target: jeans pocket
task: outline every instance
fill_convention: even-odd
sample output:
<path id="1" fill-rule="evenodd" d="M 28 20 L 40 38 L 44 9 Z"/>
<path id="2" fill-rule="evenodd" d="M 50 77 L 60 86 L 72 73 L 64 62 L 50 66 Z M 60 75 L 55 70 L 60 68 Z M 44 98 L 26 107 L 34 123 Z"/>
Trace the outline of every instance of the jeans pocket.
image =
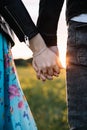
<path id="1" fill-rule="evenodd" d="M 75 36 L 76 34 L 75 38 L 76 46 L 85 46 L 86 48 L 87 44 L 87 24 L 85 23 L 82 24 L 77 26 L 76 27 L 76 31 Z"/>
<path id="2" fill-rule="evenodd" d="M 87 23 L 83 23 L 83 24 L 76 26 L 76 44 L 78 48 L 79 46 L 77 53 L 77 59 L 79 64 L 85 66 L 87 66 Z"/>
<path id="3" fill-rule="evenodd" d="M 69 23 L 68 32 L 68 36 L 67 45 L 72 46 L 78 46 L 76 47 L 80 46 L 84 46 L 83 45 L 87 46 L 87 23 L 76 22 L 74 21 L 70 21 Z"/>
<path id="4" fill-rule="evenodd" d="M 87 23 L 71 22 L 68 29 L 68 33 L 67 48 L 67 63 L 69 63 L 83 66 L 87 66 Z"/>
<path id="5" fill-rule="evenodd" d="M 87 66 L 87 48 L 79 48 L 77 52 L 77 56 L 78 64 L 80 65 Z"/>
<path id="6" fill-rule="evenodd" d="M 67 45 L 71 46 L 75 46 L 76 42 L 75 44 L 75 36 L 76 38 L 75 32 L 76 34 L 75 29 L 73 25 L 70 25 L 68 28 L 68 32 Z"/>

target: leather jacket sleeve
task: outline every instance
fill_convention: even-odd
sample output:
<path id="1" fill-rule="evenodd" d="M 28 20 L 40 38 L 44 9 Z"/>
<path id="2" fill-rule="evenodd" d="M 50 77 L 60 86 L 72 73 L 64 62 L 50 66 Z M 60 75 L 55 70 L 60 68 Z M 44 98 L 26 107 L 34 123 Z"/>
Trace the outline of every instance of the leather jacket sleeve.
<path id="1" fill-rule="evenodd" d="M 41 34 L 47 45 L 48 46 L 53 46 L 57 45 L 57 27 L 58 21 L 60 14 L 64 1 L 65 0 L 40 0 L 39 13 L 38 22 L 37 20 L 37 25 L 38 29 Z"/>
<path id="2" fill-rule="evenodd" d="M 31 18 L 24 5 L 21 0 L 1 0 L 0 3 L 0 13 L 9 25 L 13 30 L 21 42 L 26 40 L 24 39 L 27 37 L 30 39 L 35 36 L 38 32 L 38 31 Z"/>
<path id="3" fill-rule="evenodd" d="M 0 14 L 0 32 L 7 38 L 8 42 L 10 42 L 12 47 L 13 45 L 14 47 L 15 42 L 14 44 L 14 35 L 12 30 L 9 26 L 8 24 Z"/>

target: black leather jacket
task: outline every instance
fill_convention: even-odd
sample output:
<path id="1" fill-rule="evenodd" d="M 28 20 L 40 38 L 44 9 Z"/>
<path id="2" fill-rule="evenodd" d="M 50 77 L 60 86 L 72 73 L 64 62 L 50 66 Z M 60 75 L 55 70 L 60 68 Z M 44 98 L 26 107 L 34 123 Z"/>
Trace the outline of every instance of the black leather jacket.
<path id="1" fill-rule="evenodd" d="M 30 17 L 30 16 L 21 0 L 0 0 L 0 31 L 5 34 L 8 39 L 9 40 L 10 40 L 12 44 L 14 43 L 13 40 L 12 35 L 12 33 L 11 28 L 15 33 L 21 42 L 26 40 L 27 36 L 30 39 L 38 33 L 38 31 L 36 27 Z M 9 28 L 10 25 L 11 29 Z"/>
<path id="2" fill-rule="evenodd" d="M 28 37 L 30 39 L 36 35 L 39 32 L 42 36 L 47 46 L 50 46 L 57 45 L 57 37 L 56 33 L 58 16 L 59 17 L 58 15 L 60 12 L 64 0 L 40 0 L 39 16 L 38 19 L 37 24 L 37 28 L 34 24 L 29 14 L 25 8 L 24 5 L 21 0 L 0 0 L 0 15 L 6 20 L 4 21 L 1 17 L 0 24 L 0 29 L 7 37 L 11 42 L 12 43 L 13 43 L 13 39 L 11 34 L 12 34 L 9 28 L 10 25 L 11 28 L 15 33 L 21 42 L 24 41 L 25 41 L 26 37 Z M 56 5 L 58 2 L 61 7 L 60 6 L 59 10 L 56 9 L 58 9 Z M 5 23 L 7 22 L 8 24 Z M 62 5 L 61 3 L 62 1 Z M 56 12 L 57 11 L 59 12 Z M 9 23 L 9 26 L 8 25 Z"/>
<path id="3" fill-rule="evenodd" d="M 8 24 L 0 14 L 0 31 L 5 37 L 6 35 L 6 37 L 8 41 L 9 42 L 10 42 L 13 47 L 14 43 L 14 37 L 12 29 L 10 28 Z"/>
<path id="4" fill-rule="evenodd" d="M 11 27 L 18 37 L 20 41 L 25 41 L 26 35 L 30 39 L 34 36 L 39 32 L 42 36 L 46 43 L 48 47 L 49 46 L 57 45 L 57 27 L 60 14 L 63 4 L 65 0 L 40 0 L 39 16 L 38 19 L 37 24 L 37 28 L 34 24 L 30 17 L 30 16 L 24 6 L 21 0 L 0 0 L 0 13 L 4 18 L 9 25 Z M 67 23 L 73 17 L 78 15 L 82 13 L 87 13 L 87 0 L 66 0 L 66 15 Z"/>
<path id="5" fill-rule="evenodd" d="M 41 34 L 43 37 L 45 41 L 48 46 L 55 45 L 57 44 L 57 36 L 58 22 L 60 15 L 60 13 L 61 11 L 65 0 L 40 0 L 40 4 L 39 15 L 37 24 L 38 30 Z M 87 0 L 66 0 L 66 16 L 67 24 L 71 18 L 75 16 L 79 15 L 83 13 L 86 13 L 87 15 Z"/>

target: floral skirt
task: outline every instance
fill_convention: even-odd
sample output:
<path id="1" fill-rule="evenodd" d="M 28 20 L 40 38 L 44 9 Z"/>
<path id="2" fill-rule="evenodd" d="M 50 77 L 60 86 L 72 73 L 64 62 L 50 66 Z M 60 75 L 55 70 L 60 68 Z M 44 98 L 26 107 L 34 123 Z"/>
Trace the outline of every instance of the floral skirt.
<path id="1" fill-rule="evenodd" d="M 16 71 L 12 57 L 11 49 L 10 45 L 8 45 L 6 40 L 5 37 L 2 36 L 2 34 L 0 34 L 0 130 L 37 130 L 37 128 L 31 112 L 28 104 L 19 83 Z"/>

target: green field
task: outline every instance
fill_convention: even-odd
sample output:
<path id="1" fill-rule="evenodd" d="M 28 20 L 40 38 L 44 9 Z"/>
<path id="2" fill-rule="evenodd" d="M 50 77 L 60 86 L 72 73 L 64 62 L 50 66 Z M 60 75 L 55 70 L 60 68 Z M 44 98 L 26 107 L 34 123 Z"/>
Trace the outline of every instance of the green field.
<path id="1" fill-rule="evenodd" d="M 47 81 L 44 83 L 41 81 L 36 79 L 36 75 L 34 71 L 31 66 L 30 64 L 29 66 L 25 67 L 21 67 L 17 66 L 17 69 L 19 77 L 20 82 L 28 102 L 34 117 L 37 124 L 38 130 L 68 130 L 67 117 L 66 99 L 66 95 L 65 78 L 65 70 L 61 71 L 61 75 L 57 78 L 56 78 L 52 81 Z"/>

